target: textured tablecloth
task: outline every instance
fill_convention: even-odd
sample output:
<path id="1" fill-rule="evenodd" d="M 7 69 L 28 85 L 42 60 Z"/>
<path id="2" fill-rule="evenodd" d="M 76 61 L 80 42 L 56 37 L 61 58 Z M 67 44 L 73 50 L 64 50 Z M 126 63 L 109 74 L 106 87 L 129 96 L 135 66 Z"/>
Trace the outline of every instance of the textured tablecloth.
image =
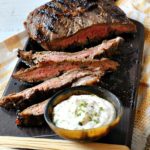
<path id="1" fill-rule="evenodd" d="M 145 28 L 145 40 L 144 49 L 143 60 L 142 73 L 142 77 L 140 83 L 138 98 L 138 103 L 136 111 L 132 141 L 132 150 L 150 150 L 150 0 L 118 0 L 116 4 L 123 9 L 130 18 L 137 20 L 144 24 Z M 28 37 L 26 32 L 22 32 L 0 43 L 0 96 L 1 96 L 5 88 L 10 77 L 14 67 L 17 61 L 17 56 L 16 58 L 18 48 L 23 48 L 26 41 Z"/>

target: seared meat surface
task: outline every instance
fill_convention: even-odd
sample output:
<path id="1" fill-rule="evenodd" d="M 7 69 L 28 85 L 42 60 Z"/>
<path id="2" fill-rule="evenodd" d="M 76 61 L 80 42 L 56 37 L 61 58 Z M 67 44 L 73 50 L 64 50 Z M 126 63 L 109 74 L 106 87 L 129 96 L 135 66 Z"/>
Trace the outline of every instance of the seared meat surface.
<path id="1" fill-rule="evenodd" d="M 136 31 L 136 26 L 127 18 L 125 14 L 121 9 L 114 5 L 114 2 L 110 0 L 83 0 L 81 1 L 77 0 L 71 1 L 73 0 L 53 0 L 36 9 L 30 13 L 25 23 L 25 27 L 29 35 L 32 39 L 36 41 L 46 50 L 51 50 L 60 51 L 72 47 L 84 46 L 91 42 L 95 41 L 99 41 L 113 34 L 127 33 Z"/>
<path id="2" fill-rule="evenodd" d="M 45 123 L 44 117 L 44 113 L 45 107 L 48 102 L 48 100 L 46 100 L 37 104 L 35 104 L 27 108 L 21 112 L 17 114 L 16 125 L 21 126 L 38 126 L 43 125 L 44 121 Z"/>
<path id="3" fill-rule="evenodd" d="M 79 86 L 88 85 L 92 85 L 99 82 L 100 78 L 99 76 L 92 74 L 94 75 L 89 75 L 78 79 L 77 81 L 72 84 L 72 87 Z"/>
<path id="4" fill-rule="evenodd" d="M 40 95 L 44 96 L 43 97 L 47 95 L 47 93 L 50 93 L 52 89 L 57 89 L 68 84 L 81 77 L 83 77 L 92 73 L 91 71 L 87 70 L 75 70 L 73 71 L 69 71 L 63 74 L 62 76 L 50 79 L 38 85 L 24 90 L 18 93 L 13 93 L 3 97 L 3 98 L 0 99 L 0 106 L 6 108 L 14 109 L 18 109 L 20 110 L 25 108 L 30 105 L 38 102 L 42 100 Z M 35 100 L 36 98 L 36 102 Z"/>
<path id="5" fill-rule="evenodd" d="M 73 82 L 78 79 L 89 75 L 94 75 L 103 76 L 106 71 L 109 70 L 116 70 L 118 65 L 118 63 L 110 60 L 105 61 L 106 64 L 104 66 L 106 67 L 101 67 L 85 69 L 84 68 L 80 69 L 72 70 L 73 71 L 68 71 L 60 76 L 47 80 L 42 83 L 30 88 L 24 90 L 18 93 L 13 93 L 3 97 L 0 100 L 0 106 L 9 109 L 17 109 L 21 110 L 32 104 L 42 101 L 42 98 L 47 98 L 49 97 L 52 90 L 60 88 L 72 83 Z"/>
<path id="6" fill-rule="evenodd" d="M 85 59 L 87 60 L 91 60 L 95 57 L 104 53 L 104 52 L 108 52 L 109 54 L 109 50 L 116 50 L 121 43 L 123 42 L 123 38 L 119 37 L 116 37 L 116 38 L 109 40 L 106 41 L 106 40 L 102 42 L 102 44 L 97 45 L 97 46 L 82 50 L 82 51 L 72 53 L 66 52 L 47 51 L 38 52 L 34 53 L 31 52 L 33 51 L 26 51 L 20 50 L 18 51 L 18 55 L 26 64 L 33 65 L 37 64 L 44 61 L 44 62 L 51 61 L 57 62 L 68 61 L 80 61 Z"/>
<path id="7" fill-rule="evenodd" d="M 105 67 L 112 63 L 115 63 L 107 59 L 101 59 L 103 60 L 99 60 L 77 61 L 66 61 L 57 63 L 55 62 L 44 62 L 32 67 L 25 70 L 22 70 L 22 69 L 14 74 L 13 75 L 13 76 L 15 79 L 23 81 L 32 83 L 45 81 L 46 80 L 60 75 L 67 71 L 77 69 L 83 69 L 98 68 L 99 66 L 100 70 L 105 70 L 103 69 L 108 67 Z"/>

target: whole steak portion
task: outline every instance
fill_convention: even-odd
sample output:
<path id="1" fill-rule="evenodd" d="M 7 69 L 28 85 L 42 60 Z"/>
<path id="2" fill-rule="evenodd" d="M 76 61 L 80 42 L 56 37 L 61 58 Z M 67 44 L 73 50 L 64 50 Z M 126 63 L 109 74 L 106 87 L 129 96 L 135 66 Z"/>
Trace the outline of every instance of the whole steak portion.
<path id="1" fill-rule="evenodd" d="M 36 41 L 46 50 L 53 50 L 58 51 L 66 49 L 72 47 L 80 46 L 84 46 L 90 42 L 98 41 L 103 39 L 113 34 L 127 33 L 136 31 L 136 26 L 127 18 L 125 14 L 121 9 L 114 5 L 114 2 L 110 0 L 81 0 L 83 1 L 77 0 L 54 0 L 49 2 L 30 13 L 25 23 L 25 27 L 30 37 L 31 38 Z"/>

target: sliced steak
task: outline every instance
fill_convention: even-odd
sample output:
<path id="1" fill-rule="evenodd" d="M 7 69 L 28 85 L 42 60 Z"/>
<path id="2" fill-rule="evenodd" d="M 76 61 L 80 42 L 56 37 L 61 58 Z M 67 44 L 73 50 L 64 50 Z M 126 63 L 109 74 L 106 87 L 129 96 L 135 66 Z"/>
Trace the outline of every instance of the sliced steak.
<path id="1" fill-rule="evenodd" d="M 107 64 L 108 67 L 111 64 L 115 63 L 116 66 L 117 64 L 117 63 L 108 59 L 103 59 L 101 60 L 83 61 L 73 61 L 75 62 L 70 61 L 58 62 L 60 63 L 52 62 L 44 62 L 37 65 L 33 67 L 29 68 L 25 70 L 21 70 L 14 74 L 13 75 L 13 76 L 15 79 L 23 81 L 32 83 L 45 81 L 46 80 L 60 75 L 67 71 L 77 69 L 83 69 L 81 68 L 87 69 L 100 67 L 100 68 L 102 71 L 104 67 L 105 69 Z"/>
<path id="2" fill-rule="evenodd" d="M 50 79 L 38 85 L 24 90 L 18 93 L 13 93 L 3 97 L 3 98 L 0 99 L 0 106 L 2 107 L 14 109 L 22 109 L 26 107 L 26 106 L 30 106 L 32 104 L 39 102 L 44 98 L 41 98 L 47 95 L 48 97 L 50 93 L 53 89 L 57 89 L 68 84 L 73 82 L 74 80 L 79 78 L 82 77 L 87 76 L 85 75 L 91 74 L 91 71 L 87 70 L 75 70 L 73 71 L 69 71 L 62 75 L 62 76 Z M 36 100 L 36 101 L 33 100 L 37 99 Z M 48 95 L 46 94 L 49 93 Z"/>
<path id="3" fill-rule="evenodd" d="M 77 0 L 72 1 L 70 0 L 53 0 L 43 5 L 30 13 L 25 23 L 25 27 L 29 35 L 29 37 L 36 41 L 46 50 L 51 50 L 60 51 L 72 47 L 84 46 L 94 41 L 99 41 L 113 34 L 127 33 L 136 31 L 136 26 L 128 19 L 123 11 L 119 7 L 115 6 L 113 1 L 109 0 L 85 0 L 81 1 Z"/>
<path id="4" fill-rule="evenodd" d="M 81 51 L 72 53 L 51 51 L 47 51 L 37 52 L 33 54 L 32 51 L 26 52 L 28 51 L 19 50 L 18 52 L 18 56 L 24 61 L 31 66 L 32 65 L 34 65 L 44 61 L 44 62 L 49 61 L 59 62 L 66 61 L 80 61 L 84 59 L 86 59 L 90 60 L 97 56 L 102 54 L 103 53 L 108 51 L 109 50 L 116 50 L 121 43 L 123 42 L 123 38 L 119 37 L 116 37 L 116 38 L 109 40 L 106 41 L 106 40 L 101 43 L 103 44 L 100 44 L 97 46 L 87 49 L 85 49 Z"/>
<path id="5" fill-rule="evenodd" d="M 67 85 L 72 83 L 74 81 L 85 76 L 90 75 L 97 74 L 104 75 L 105 71 L 110 70 L 114 70 L 117 68 L 118 64 L 118 63 L 112 61 L 111 60 L 109 64 L 107 60 L 107 64 L 103 68 L 97 67 L 99 68 L 84 69 L 80 69 L 69 71 L 58 77 L 53 78 L 46 81 L 33 87 L 26 89 L 18 93 L 13 93 L 3 97 L 0 100 L 0 106 L 9 109 L 20 109 L 26 108 L 26 107 L 39 102 L 43 99 L 50 97 L 51 91 Z"/>
<path id="6" fill-rule="evenodd" d="M 75 82 L 73 82 L 72 87 L 78 86 L 89 85 L 94 85 L 94 84 L 99 82 L 100 78 L 100 76 L 96 75 L 90 75 L 80 78 Z"/>
<path id="7" fill-rule="evenodd" d="M 45 121 L 44 118 L 44 114 L 45 106 L 47 105 L 48 101 L 49 100 L 46 100 L 37 104 L 35 104 L 27 108 L 21 112 L 17 114 L 16 125 L 21 126 L 39 126 L 43 125 Z"/>

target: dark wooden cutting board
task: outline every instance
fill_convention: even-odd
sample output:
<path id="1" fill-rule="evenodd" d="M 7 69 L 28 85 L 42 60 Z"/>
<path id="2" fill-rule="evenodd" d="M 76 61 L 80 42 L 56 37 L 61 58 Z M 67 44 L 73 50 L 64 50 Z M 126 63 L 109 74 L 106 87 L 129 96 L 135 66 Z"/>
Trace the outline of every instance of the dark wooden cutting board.
<path id="1" fill-rule="evenodd" d="M 116 72 L 111 73 L 107 73 L 102 79 L 100 83 L 100 86 L 109 90 L 119 97 L 124 107 L 124 112 L 123 116 L 119 125 L 115 128 L 106 136 L 100 139 L 98 142 L 126 145 L 130 147 L 131 143 L 132 134 L 134 119 L 134 114 L 136 105 L 137 97 L 137 93 L 140 77 L 141 65 L 144 40 L 144 29 L 143 25 L 138 22 L 134 21 L 137 27 L 137 33 L 133 34 L 129 34 L 121 35 L 124 37 L 125 41 L 121 47 L 119 47 L 118 53 L 111 58 L 117 61 L 120 63 L 120 66 Z M 0 109 L 0 135 L 20 136 L 27 137 L 33 136 L 46 137 L 53 133 L 47 126 L 39 127 L 32 127 L 20 128 L 15 125 L 16 114 L 13 112 L 7 111 L 3 109 Z M 14 92 L 18 92 L 32 85 L 24 84 L 19 82 L 12 78 L 11 77 L 9 82 L 4 95 Z M 36 44 L 29 40 L 26 47 L 26 50 L 35 49 L 40 49 Z M 14 71 L 18 70 L 24 64 L 19 60 Z M 56 139 L 60 137 L 54 135 L 49 137 Z"/>

